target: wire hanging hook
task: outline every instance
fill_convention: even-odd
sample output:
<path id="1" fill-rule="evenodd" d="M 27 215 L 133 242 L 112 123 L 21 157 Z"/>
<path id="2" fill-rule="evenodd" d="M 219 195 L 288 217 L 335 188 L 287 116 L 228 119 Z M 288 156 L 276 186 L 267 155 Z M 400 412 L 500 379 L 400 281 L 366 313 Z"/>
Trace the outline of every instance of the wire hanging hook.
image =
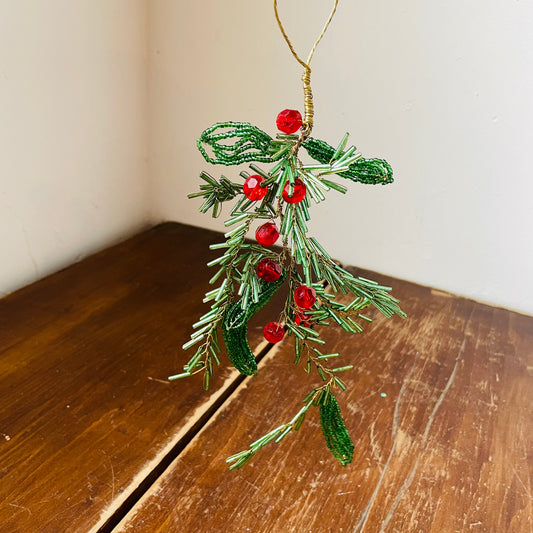
<path id="1" fill-rule="evenodd" d="M 320 34 L 316 40 L 310 51 L 306 61 L 302 60 L 295 50 L 294 47 L 287 34 L 279 16 L 277 5 L 277 0 L 273 0 L 275 16 L 280 30 L 293 56 L 304 68 L 304 72 L 302 77 L 304 96 L 304 117 L 302 127 L 302 135 L 303 139 L 307 138 L 311 133 L 313 126 L 314 111 L 313 98 L 311 87 L 310 78 L 311 72 L 310 63 L 317 47 L 326 32 L 338 6 L 338 0 L 334 0 L 334 5 L 324 26 Z"/>

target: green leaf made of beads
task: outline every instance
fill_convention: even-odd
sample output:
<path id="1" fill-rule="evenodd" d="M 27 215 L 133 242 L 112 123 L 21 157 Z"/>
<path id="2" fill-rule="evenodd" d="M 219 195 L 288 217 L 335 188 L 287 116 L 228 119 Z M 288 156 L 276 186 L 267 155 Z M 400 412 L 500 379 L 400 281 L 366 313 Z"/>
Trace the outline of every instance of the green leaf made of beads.
<path id="1" fill-rule="evenodd" d="M 241 374 L 248 375 L 255 375 L 257 372 L 257 364 L 253 353 L 250 348 L 247 337 L 248 327 L 248 323 L 252 316 L 268 303 L 280 287 L 286 278 L 287 272 L 284 270 L 278 280 L 274 282 L 267 282 L 261 279 L 259 297 L 257 302 L 252 301 L 243 309 L 240 301 L 235 302 L 226 310 L 222 324 L 222 332 L 228 356 L 233 365 Z"/>
<path id="2" fill-rule="evenodd" d="M 275 161 L 269 150 L 273 140 L 269 135 L 258 128 L 248 123 L 225 122 L 215 124 L 203 132 L 197 142 L 198 148 L 208 163 L 214 164 L 237 165 L 252 161 L 271 163 Z M 208 153 L 205 147 L 209 147 L 212 154 Z M 232 141 L 228 143 L 222 142 L 228 140 Z"/>
<path id="3" fill-rule="evenodd" d="M 342 417 L 339 405 L 333 394 L 329 394 L 326 403 L 322 402 L 320 405 L 320 417 L 322 429 L 328 448 L 344 467 L 352 461 L 354 446 L 346 428 L 346 426 Z"/>
<path id="4" fill-rule="evenodd" d="M 338 174 L 340 176 L 356 182 L 360 182 L 366 184 L 381 184 L 385 185 L 393 182 L 393 171 L 389 164 L 384 160 L 380 159 L 368 159 L 360 158 L 349 166 L 349 170 Z M 309 137 L 303 144 L 303 146 L 311 157 L 322 164 L 328 164 L 335 153 L 335 149 L 325 142 L 320 140 Z"/>

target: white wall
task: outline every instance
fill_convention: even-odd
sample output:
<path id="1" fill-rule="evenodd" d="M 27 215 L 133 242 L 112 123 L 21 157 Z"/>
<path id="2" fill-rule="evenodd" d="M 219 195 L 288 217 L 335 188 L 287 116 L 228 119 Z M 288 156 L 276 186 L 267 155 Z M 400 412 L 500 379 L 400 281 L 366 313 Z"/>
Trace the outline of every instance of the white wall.
<path id="1" fill-rule="evenodd" d="M 341 0 L 338 13 L 313 62 L 313 86 L 316 104 L 314 136 L 335 144 L 346 130 L 366 157 L 385 157 L 395 168 L 396 184 L 387 187 L 352 184 L 346 197 L 333 194 L 313 214 L 312 232 L 342 261 L 533 313 L 533 240 L 533 178 L 528 159 L 533 145 L 533 3 L 504 0 L 447 1 Z M 271 2 L 213 0 L 198 2 L 155 0 L 150 3 L 150 93 L 153 214 L 160 217 L 223 230 L 222 220 L 215 221 L 197 212 L 199 201 L 186 201 L 185 194 L 196 189 L 201 168 L 240 179 L 234 169 L 209 167 L 195 150 L 195 139 L 205 127 L 223 120 L 249 121 L 274 135 L 274 116 L 283 108 L 301 108 L 300 67 L 289 54 L 274 22 Z M 280 1 L 280 10 L 299 50 L 307 50 L 326 15 L 330 3 L 319 0 Z"/>
<path id="2" fill-rule="evenodd" d="M 147 188 L 147 0 L 0 0 L 0 295 L 33 281 L 125 236 L 145 225 L 148 219 Z"/>
<path id="3" fill-rule="evenodd" d="M 271 1 L 209 0 L 200 3 L 175 0 L 0 0 L 0 260 L 0 295 L 13 290 L 138 230 L 149 221 L 171 219 L 222 230 L 222 222 L 197 213 L 199 201 L 187 201 L 186 194 L 196 189 L 200 169 L 239 178 L 235 169 L 208 167 L 195 148 L 195 140 L 204 128 L 220 120 L 249 121 L 274 135 L 274 119 L 280 108 L 301 108 L 300 67 L 289 54 L 274 22 Z M 315 136 L 335 144 L 346 130 L 365 156 L 386 157 L 395 169 L 396 184 L 386 187 L 351 184 L 348 196 L 333 195 L 313 212 L 312 232 L 342 261 L 533 313 L 532 178 L 527 159 L 533 144 L 533 31 L 533 3 L 500 0 L 402 3 L 391 0 L 341 0 L 337 16 L 313 60 L 313 84 L 316 106 Z M 306 52 L 330 7 L 321 0 L 280 0 L 280 10 L 298 49 Z"/>

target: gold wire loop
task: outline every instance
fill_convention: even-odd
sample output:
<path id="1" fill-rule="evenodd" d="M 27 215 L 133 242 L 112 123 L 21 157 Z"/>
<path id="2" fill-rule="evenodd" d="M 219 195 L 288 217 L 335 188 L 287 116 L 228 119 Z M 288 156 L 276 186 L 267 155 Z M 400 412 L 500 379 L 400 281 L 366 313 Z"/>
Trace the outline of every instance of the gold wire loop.
<path id="1" fill-rule="evenodd" d="M 277 4 L 277 0 L 273 0 L 275 16 L 280 30 L 293 56 L 304 68 L 304 72 L 302 77 L 304 96 L 304 117 L 302 126 L 303 138 L 307 138 L 310 134 L 313 126 L 314 109 L 312 92 L 311 88 L 310 79 L 311 72 L 310 63 L 317 47 L 326 32 L 338 6 L 338 0 L 334 0 L 334 4 L 329 16 L 320 34 L 316 40 L 309 54 L 306 63 L 302 60 L 295 50 L 285 30 L 278 13 Z"/>

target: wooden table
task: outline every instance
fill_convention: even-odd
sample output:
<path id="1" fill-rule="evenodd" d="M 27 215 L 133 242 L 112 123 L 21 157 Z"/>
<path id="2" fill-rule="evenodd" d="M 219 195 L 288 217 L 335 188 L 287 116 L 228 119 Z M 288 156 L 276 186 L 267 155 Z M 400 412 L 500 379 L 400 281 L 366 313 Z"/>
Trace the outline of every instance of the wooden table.
<path id="1" fill-rule="evenodd" d="M 338 398 L 355 446 L 354 462 L 343 469 L 330 454 L 321 435 L 317 413 L 311 411 L 300 431 L 264 449 L 244 469 L 228 473 L 225 458 L 289 418 L 300 408 L 302 398 L 315 382 L 299 367 L 293 366 L 292 339 L 271 348 L 262 340 L 261 327 L 272 315 L 267 306 L 250 326 L 250 343 L 262 356 L 257 377 L 244 378 L 223 363 L 208 394 L 196 377 L 169 383 L 165 377 L 180 370 L 188 355 L 179 348 L 189 337 L 192 323 L 206 310 L 201 301 L 209 280 L 208 245 L 221 239 L 213 232 L 167 222 L 0 300 L 0 529 L 1 533 L 114 531 L 143 532 L 439 532 L 533 532 L 533 423 L 533 318 L 372 273 L 353 271 L 392 286 L 409 318 L 376 319 L 363 336 L 349 336 L 329 327 L 324 334 L 332 351 L 341 351 L 355 369 L 343 375 L 349 389 Z"/>

